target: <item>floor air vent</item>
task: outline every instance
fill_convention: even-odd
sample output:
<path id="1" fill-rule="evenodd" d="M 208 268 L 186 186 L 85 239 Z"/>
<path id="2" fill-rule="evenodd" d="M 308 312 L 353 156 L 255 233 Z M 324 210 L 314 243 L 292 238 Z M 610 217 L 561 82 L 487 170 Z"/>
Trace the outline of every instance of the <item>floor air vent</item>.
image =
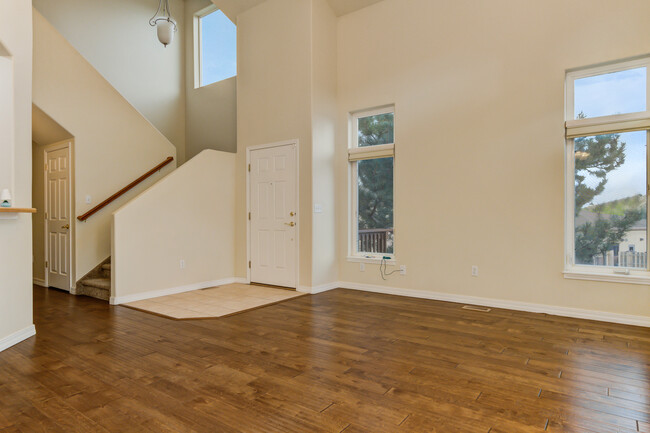
<path id="1" fill-rule="evenodd" d="M 480 312 L 490 312 L 491 310 L 491 308 L 484 307 L 478 306 L 466 305 L 462 307 L 462 309 Z"/>

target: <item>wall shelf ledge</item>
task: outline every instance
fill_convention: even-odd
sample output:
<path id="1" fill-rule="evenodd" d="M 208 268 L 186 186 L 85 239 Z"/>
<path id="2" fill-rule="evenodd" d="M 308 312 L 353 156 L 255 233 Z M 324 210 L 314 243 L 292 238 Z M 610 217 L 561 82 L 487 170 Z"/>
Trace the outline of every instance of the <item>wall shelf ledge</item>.
<path id="1" fill-rule="evenodd" d="M 0 207 L 0 213 L 35 213 L 38 211 L 34 208 L 16 208 L 10 207 L 6 208 L 4 207 Z"/>

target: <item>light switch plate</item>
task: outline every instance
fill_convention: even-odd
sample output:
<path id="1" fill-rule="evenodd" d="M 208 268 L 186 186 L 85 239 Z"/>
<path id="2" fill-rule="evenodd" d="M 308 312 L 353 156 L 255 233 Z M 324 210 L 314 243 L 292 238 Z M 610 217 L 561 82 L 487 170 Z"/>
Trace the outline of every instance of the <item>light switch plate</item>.
<path id="1" fill-rule="evenodd" d="M 89 195 L 88 194 L 85 198 L 85 202 L 86 204 L 90 204 L 91 202 L 91 196 Z"/>
<path id="2" fill-rule="evenodd" d="M 316 203 L 314 205 L 314 213 L 321 213 L 323 212 L 323 208 L 322 204 Z"/>

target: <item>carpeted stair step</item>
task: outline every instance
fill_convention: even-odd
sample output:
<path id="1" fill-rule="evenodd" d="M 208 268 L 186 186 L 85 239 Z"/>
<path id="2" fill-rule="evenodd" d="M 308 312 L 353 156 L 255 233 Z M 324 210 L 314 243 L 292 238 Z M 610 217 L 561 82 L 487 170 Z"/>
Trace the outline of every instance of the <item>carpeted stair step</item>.
<path id="1" fill-rule="evenodd" d="M 84 280 L 82 282 L 85 286 L 92 287 L 99 289 L 110 291 L 111 285 L 111 280 L 107 278 L 92 278 Z"/>
<path id="2" fill-rule="evenodd" d="M 78 281 L 75 288 L 75 294 L 88 296 L 104 300 L 109 300 L 111 293 L 111 258 L 109 257 L 99 264 Z"/>
<path id="3" fill-rule="evenodd" d="M 111 275 L 111 263 L 106 263 L 101 266 L 103 277 L 108 278 L 110 279 Z"/>

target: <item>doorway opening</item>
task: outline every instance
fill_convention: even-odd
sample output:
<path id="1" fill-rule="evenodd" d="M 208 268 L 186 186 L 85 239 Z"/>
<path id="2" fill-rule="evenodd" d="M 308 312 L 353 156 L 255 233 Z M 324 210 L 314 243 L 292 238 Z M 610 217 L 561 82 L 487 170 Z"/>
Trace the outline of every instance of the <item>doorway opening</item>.
<path id="1" fill-rule="evenodd" d="M 74 293 L 74 237 L 75 233 L 74 206 L 74 139 L 68 131 L 35 105 L 32 105 L 32 202 L 37 211 L 33 218 L 33 272 L 34 284 L 45 287 L 50 287 Z"/>

